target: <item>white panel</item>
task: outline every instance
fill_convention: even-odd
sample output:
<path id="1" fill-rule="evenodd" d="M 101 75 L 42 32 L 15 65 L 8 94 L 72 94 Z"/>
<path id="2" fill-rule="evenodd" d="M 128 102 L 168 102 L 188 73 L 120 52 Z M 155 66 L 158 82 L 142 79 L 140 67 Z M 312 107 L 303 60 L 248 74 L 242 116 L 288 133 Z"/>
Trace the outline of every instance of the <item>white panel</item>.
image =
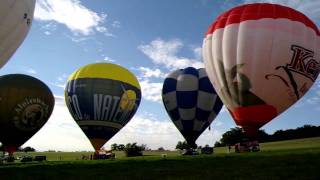
<path id="1" fill-rule="evenodd" d="M 193 120 L 195 118 L 196 108 L 186 109 L 179 108 L 179 113 L 182 120 Z"/>
<path id="2" fill-rule="evenodd" d="M 179 76 L 178 76 L 177 91 L 197 91 L 199 86 L 198 83 L 199 85 L 198 77 L 197 77 L 193 75 L 188 74 L 184 74 Z"/>
<path id="3" fill-rule="evenodd" d="M 199 108 L 203 110 L 210 111 L 212 111 L 215 103 L 216 101 L 217 96 L 214 94 L 209 93 L 202 91 L 198 91 L 197 106 Z"/>
<path id="4" fill-rule="evenodd" d="M 162 95 L 163 99 L 163 101 L 168 111 L 169 109 L 169 111 L 175 109 L 177 107 L 176 92 L 177 91 L 172 91 L 174 92 L 170 92 L 166 94 L 164 94 Z"/>

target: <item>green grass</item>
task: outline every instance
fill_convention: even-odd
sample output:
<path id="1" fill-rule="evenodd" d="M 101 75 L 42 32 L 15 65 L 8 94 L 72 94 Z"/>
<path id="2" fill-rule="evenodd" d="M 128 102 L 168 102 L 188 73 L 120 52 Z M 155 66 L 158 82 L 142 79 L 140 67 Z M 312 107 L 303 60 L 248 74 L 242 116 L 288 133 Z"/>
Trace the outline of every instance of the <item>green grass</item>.
<path id="1" fill-rule="evenodd" d="M 239 154 L 233 153 L 227 154 L 227 147 L 215 148 L 215 155 L 204 155 L 188 157 L 182 156 L 176 151 L 156 152 L 157 151 L 145 152 L 144 156 L 127 158 L 122 152 L 117 152 L 117 160 L 78 160 L 82 153 L 35 153 L 46 155 L 50 161 L 43 163 L 24 163 L 5 164 L 0 166 L 0 179 L 101 179 L 320 179 L 320 138 L 314 138 L 276 142 L 261 144 L 262 152 L 252 153 L 245 153 Z M 63 156 L 63 161 L 57 161 L 57 156 Z M 160 154 L 167 154 L 167 158 L 163 158 Z"/>

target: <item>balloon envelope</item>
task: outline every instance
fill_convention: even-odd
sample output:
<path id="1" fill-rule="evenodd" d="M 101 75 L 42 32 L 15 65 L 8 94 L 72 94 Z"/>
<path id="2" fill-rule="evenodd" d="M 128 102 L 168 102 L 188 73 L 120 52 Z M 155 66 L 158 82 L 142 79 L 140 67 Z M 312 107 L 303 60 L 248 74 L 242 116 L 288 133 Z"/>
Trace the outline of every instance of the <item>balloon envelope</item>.
<path id="1" fill-rule="evenodd" d="M 229 110 L 237 125 L 241 125 L 249 135 L 254 135 L 258 129 L 288 108 L 304 95 L 312 85 L 316 79 L 319 73 L 319 56 L 320 44 L 319 31 L 315 24 L 307 17 L 303 14 L 293 9 L 283 6 L 272 4 L 256 3 L 258 4 L 249 4 L 236 7 L 220 15 L 214 23 L 210 26 L 203 43 L 203 53 L 205 64 L 205 68 L 212 83 L 220 97 Z"/>
<path id="2" fill-rule="evenodd" d="M 12 74 L 8 75 L 0 76 L 0 140 L 7 151 L 12 152 L 27 141 L 30 138 L 45 124 L 53 111 L 54 103 L 54 98 L 52 93 L 48 87 L 41 81 L 33 77 L 20 74 Z"/>
<path id="3" fill-rule="evenodd" d="M 188 67 L 188 68 L 177 70 L 168 75 L 163 84 L 162 97 L 164 105 L 170 117 L 177 128 L 179 130 L 190 146 L 195 147 L 195 142 L 201 134 L 211 123 L 219 112 L 223 105 L 221 100 L 217 95 L 210 82 L 204 69 L 203 68 L 199 69 Z"/>
<path id="4" fill-rule="evenodd" d="M 31 26 L 35 5 L 35 0 L 1 0 L 0 3 L 0 68 L 6 63 L 20 45 L 25 38 Z"/>
<path id="5" fill-rule="evenodd" d="M 87 65 L 81 68 L 76 71 L 69 77 L 65 91 L 65 98 L 69 111 L 79 126 L 89 139 L 95 149 L 98 150 L 123 127 L 128 123 L 135 113 L 140 103 L 141 97 L 141 90 L 139 83 L 134 75 L 126 69 L 120 66 L 114 64 L 100 63 Z"/>

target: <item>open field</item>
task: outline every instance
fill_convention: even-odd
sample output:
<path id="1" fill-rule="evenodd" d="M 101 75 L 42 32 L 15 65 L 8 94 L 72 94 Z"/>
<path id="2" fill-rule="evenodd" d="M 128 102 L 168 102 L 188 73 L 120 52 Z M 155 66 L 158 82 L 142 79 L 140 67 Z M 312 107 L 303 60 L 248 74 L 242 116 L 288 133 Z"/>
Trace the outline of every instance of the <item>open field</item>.
<path id="1" fill-rule="evenodd" d="M 320 179 L 320 137 L 314 138 L 286 141 L 267 143 L 261 144 L 262 152 L 252 153 L 245 153 L 239 154 L 233 153 L 227 154 L 225 147 L 215 149 L 215 154 L 211 155 L 202 155 L 189 157 L 181 156 L 177 151 L 154 152 L 145 152 L 143 157 L 126 158 L 122 152 L 117 152 L 117 160 L 75 160 L 81 159 L 81 155 L 86 153 L 68 153 L 64 152 L 56 153 L 50 152 L 33 154 L 46 155 L 49 161 L 44 163 L 35 163 L 37 162 L 23 164 L 19 163 L 0 165 L 0 179 L 90 179 L 188 179 Z M 163 153 L 167 154 L 167 158 L 160 157 Z M 57 160 L 59 156 L 61 156 L 61 160 Z"/>

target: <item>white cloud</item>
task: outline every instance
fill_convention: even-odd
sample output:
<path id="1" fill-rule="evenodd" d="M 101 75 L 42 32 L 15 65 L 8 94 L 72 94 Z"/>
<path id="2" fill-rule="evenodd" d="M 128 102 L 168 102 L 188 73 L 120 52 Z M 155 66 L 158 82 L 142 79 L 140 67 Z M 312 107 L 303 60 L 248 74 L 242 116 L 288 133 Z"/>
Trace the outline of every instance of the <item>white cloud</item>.
<path id="1" fill-rule="evenodd" d="M 111 23 L 112 27 L 116 28 L 120 28 L 121 27 L 121 23 L 118 21 L 113 21 L 112 25 Z"/>
<path id="2" fill-rule="evenodd" d="M 92 39 L 95 39 L 93 37 L 85 36 L 72 36 L 65 34 L 64 34 L 67 38 L 72 39 L 70 40 L 77 43 L 85 41 Z"/>
<path id="3" fill-rule="evenodd" d="M 201 60 L 202 58 L 202 47 L 194 47 L 196 48 L 192 49 L 194 53 L 195 57 L 197 60 Z"/>
<path id="4" fill-rule="evenodd" d="M 37 71 L 32 68 L 29 68 L 25 70 L 27 73 L 32 74 L 37 74 Z"/>
<path id="5" fill-rule="evenodd" d="M 106 56 L 102 59 L 105 61 L 113 63 L 115 62 L 115 60 L 107 56 Z"/>
<path id="6" fill-rule="evenodd" d="M 184 45 L 181 40 L 177 39 L 166 41 L 163 40 L 159 38 L 154 40 L 148 44 L 141 45 L 137 48 L 141 51 L 151 59 L 153 63 L 157 64 L 158 65 L 163 65 L 170 70 L 180 69 L 185 67 L 192 66 L 196 68 L 204 67 L 203 63 L 202 62 L 195 59 L 191 59 L 189 58 L 178 56 L 179 51 L 183 48 Z"/>
<path id="7" fill-rule="evenodd" d="M 51 35 L 57 28 L 57 24 L 55 22 L 51 22 L 46 24 L 42 26 L 41 27 L 41 28 L 44 32 L 45 35 Z"/>
<path id="8" fill-rule="evenodd" d="M 207 128 L 199 137 L 197 141 L 196 142 L 196 143 L 198 146 L 202 145 L 200 146 L 205 146 L 207 143 L 209 146 L 213 146 L 215 142 L 220 140 L 222 136 L 222 133 L 218 130 L 211 128 L 211 130 L 210 130 Z M 219 127 L 218 125 L 217 127 Z"/>
<path id="9" fill-rule="evenodd" d="M 65 74 L 60 75 L 62 76 L 57 77 L 56 81 L 53 83 L 49 83 L 57 87 L 63 88 L 63 90 L 66 86 L 68 76 Z"/>
<path id="10" fill-rule="evenodd" d="M 83 6 L 79 0 L 37 0 L 36 5 L 35 14 L 34 16 L 36 20 L 43 21 L 53 21 L 58 23 L 63 24 L 69 28 L 75 35 L 89 35 L 94 33 L 95 31 L 100 32 L 107 33 L 107 28 L 102 25 L 104 21 L 107 16 L 106 14 L 99 14 Z"/>
<path id="11" fill-rule="evenodd" d="M 51 32 L 49 31 L 45 31 L 44 34 L 47 35 L 51 35 Z"/>
<path id="12" fill-rule="evenodd" d="M 164 147 L 166 149 L 174 149 L 178 141 L 181 141 L 183 138 L 172 122 L 168 120 L 162 121 L 152 119 L 140 116 L 136 116 L 113 138 L 104 146 L 110 148 L 110 145 L 114 143 L 121 144 L 125 144 L 129 143 L 136 142 L 140 144 L 147 144 L 148 148 L 156 149 L 160 147 Z"/>
<path id="13" fill-rule="evenodd" d="M 141 78 L 153 78 L 151 77 L 158 78 L 165 78 L 166 74 L 161 71 L 160 69 L 156 68 L 157 69 L 153 69 L 146 67 L 139 67 L 138 69 L 141 73 Z"/>
<path id="14" fill-rule="evenodd" d="M 315 21 L 319 21 L 320 19 L 320 1 L 316 0 L 307 0 L 309 1 L 303 0 L 246 0 L 243 2 L 248 3 L 261 2 L 270 3 L 274 3 L 279 4 L 290 7 L 299 11 L 305 14 L 309 17 Z"/>
<path id="15" fill-rule="evenodd" d="M 161 102 L 161 94 L 163 83 L 153 82 L 149 82 L 151 81 L 147 79 L 143 79 L 145 80 L 140 81 L 140 84 L 142 92 L 143 98 L 150 101 L 157 102 Z"/>
<path id="16" fill-rule="evenodd" d="M 191 58 L 183 57 L 178 55 L 184 46 L 183 42 L 179 39 L 175 39 L 167 41 L 163 40 L 159 38 L 152 41 L 148 44 L 138 46 L 138 49 L 144 53 L 145 55 L 149 57 L 152 62 L 156 65 L 160 65 L 166 67 L 165 71 L 159 68 L 138 67 L 140 73 L 139 78 L 142 89 L 143 97 L 147 100 L 157 102 L 161 102 L 161 94 L 162 86 L 163 82 L 156 81 L 152 78 L 160 78 L 162 80 L 167 76 L 169 72 L 173 70 L 185 68 L 191 66 L 196 68 L 200 68 L 205 67 L 201 60 L 201 47 L 192 47 L 191 50 L 196 58 Z"/>
<path id="17" fill-rule="evenodd" d="M 320 103 L 320 91 L 318 90 L 319 91 L 315 91 L 315 92 L 312 97 L 306 99 L 306 102 L 312 105 L 319 105 Z"/>

